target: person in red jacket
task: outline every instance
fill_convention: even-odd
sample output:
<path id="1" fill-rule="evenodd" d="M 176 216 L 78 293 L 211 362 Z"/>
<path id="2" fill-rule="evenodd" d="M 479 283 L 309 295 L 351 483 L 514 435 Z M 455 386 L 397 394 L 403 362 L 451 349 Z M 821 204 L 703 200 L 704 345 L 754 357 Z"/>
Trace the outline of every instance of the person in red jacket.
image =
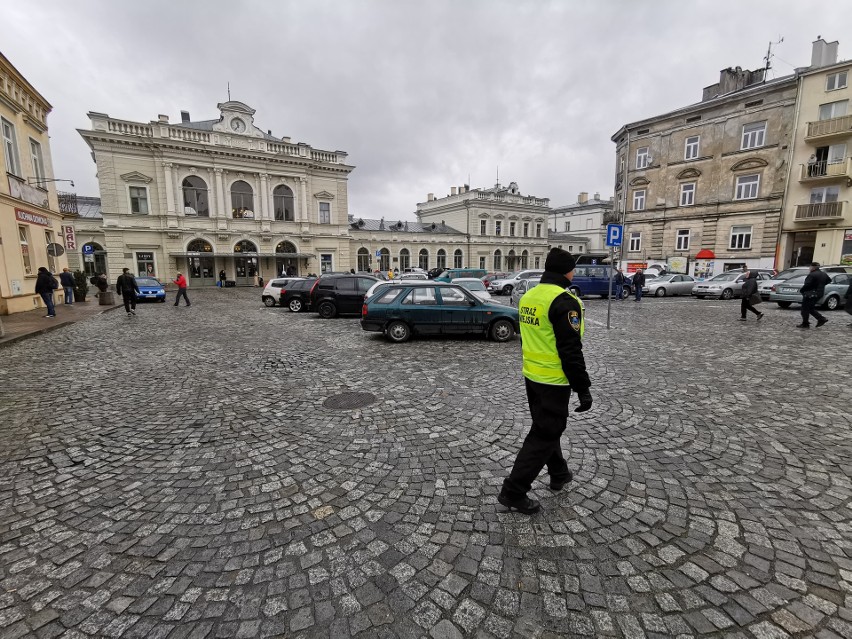
<path id="1" fill-rule="evenodd" d="M 173 282 L 178 286 L 178 290 L 174 306 L 178 306 L 181 296 L 183 296 L 187 307 L 191 306 L 190 302 L 187 295 L 187 281 L 185 277 L 182 273 L 178 272 L 177 277 Z"/>

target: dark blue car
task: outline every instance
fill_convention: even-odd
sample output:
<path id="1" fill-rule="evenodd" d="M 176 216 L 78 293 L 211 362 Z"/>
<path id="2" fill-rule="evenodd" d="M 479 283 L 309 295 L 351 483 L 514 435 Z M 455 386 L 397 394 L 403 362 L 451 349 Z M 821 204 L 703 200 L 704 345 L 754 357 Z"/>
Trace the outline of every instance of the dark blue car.
<path id="1" fill-rule="evenodd" d="M 599 296 L 606 298 L 609 294 L 609 280 L 611 267 L 607 265 L 578 264 L 574 271 L 574 275 L 570 289 L 578 296 Z M 627 277 L 625 273 L 625 280 L 623 288 L 622 297 L 628 297 L 632 291 L 632 277 Z M 615 295 L 615 284 L 613 283 L 612 291 Z"/>
<path id="2" fill-rule="evenodd" d="M 414 281 L 410 284 L 400 284 L 389 287 L 365 300 L 362 310 L 361 325 L 364 331 L 383 332 L 392 342 L 405 342 L 413 335 L 438 334 L 442 335 L 474 333 L 489 337 L 498 342 L 508 342 L 519 330 L 519 318 L 517 309 L 499 304 L 480 301 L 462 286 L 429 281 L 421 283 Z"/>
<path id="3" fill-rule="evenodd" d="M 136 282 L 140 291 L 137 297 L 137 301 L 148 301 L 165 302 L 166 294 L 164 287 L 156 278 L 144 276 L 136 277 Z"/>

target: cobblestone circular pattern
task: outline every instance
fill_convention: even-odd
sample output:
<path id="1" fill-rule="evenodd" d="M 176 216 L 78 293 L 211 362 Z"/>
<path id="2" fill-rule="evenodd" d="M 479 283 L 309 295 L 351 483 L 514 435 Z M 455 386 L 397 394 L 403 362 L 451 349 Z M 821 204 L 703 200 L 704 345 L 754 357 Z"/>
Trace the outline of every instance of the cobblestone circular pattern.
<path id="1" fill-rule="evenodd" d="M 495 497 L 529 425 L 516 341 L 503 345 L 471 338 L 413 340 L 400 346 L 361 331 L 355 319 L 326 320 L 264 307 L 253 289 L 193 292 L 193 307 L 141 306 L 135 319 L 115 312 L 0 350 L 0 636 L 78 637 L 541 637 L 852 637 L 852 493 L 846 359 L 849 340 L 845 314 L 831 313 L 829 326 L 807 333 L 792 332 L 797 313 L 769 308 L 763 322 L 738 323 L 738 304 L 670 299 L 613 304 L 614 331 L 602 329 L 606 305 L 590 299 L 587 354 L 596 404 L 591 412 L 572 416 L 564 443 L 576 480 L 556 495 L 539 482 L 533 489 L 545 510 L 530 518 L 497 509 Z M 327 404 L 353 394 L 377 400 L 364 406 Z"/>

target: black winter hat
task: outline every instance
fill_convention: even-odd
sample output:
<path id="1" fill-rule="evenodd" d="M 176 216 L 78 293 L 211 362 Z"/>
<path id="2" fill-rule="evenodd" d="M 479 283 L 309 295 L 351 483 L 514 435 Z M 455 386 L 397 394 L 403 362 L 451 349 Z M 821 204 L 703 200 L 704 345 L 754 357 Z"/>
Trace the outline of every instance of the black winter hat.
<path id="1" fill-rule="evenodd" d="M 569 252 L 559 248 L 552 248 L 547 257 L 545 263 L 545 270 L 563 275 L 575 269 L 576 262 L 575 258 Z"/>

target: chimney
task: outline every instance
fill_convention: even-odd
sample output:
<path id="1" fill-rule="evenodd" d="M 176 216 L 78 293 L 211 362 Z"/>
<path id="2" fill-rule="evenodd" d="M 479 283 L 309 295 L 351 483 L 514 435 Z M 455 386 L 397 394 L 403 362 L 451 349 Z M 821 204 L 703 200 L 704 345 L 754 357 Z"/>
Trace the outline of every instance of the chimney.
<path id="1" fill-rule="evenodd" d="M 828 43 L 819 35 L 817 40 L 813 42 L 812 53 L 811 68 L 816 68 L 831 65 L 837 63 L 838 41 Z"/>
<path id="2" fill-rule="evenodd" d="M 588 192 L 580 192 L 578 196 L 578 203 L 583 204 L 587 203 L 588 201 Z"/>
<path id="3" fill-rule="evenodd" d="M 169 122 L 169 115 L 159 114 L 158 117 L 158 121 L 161 123 L 168 124 Z"/>
<path id="4" fill-rule="evenodd" d="M 190 122 L 190 115 L 188 111 L 181 110 L 181 119 L 182 123 L 185 123 Z"/>
<path id="5" fill-rule="evenodd" d="M 427 202 L 430 202 L 434 200 L 435 198 L 434 193 L 428 193 L 427 196 Z"/>
<path id="6" fill-rule="evenodd" d="M 272 136 L 272 133 L 270 128 L 267 133 L 270 136 Z"/>
<path id="7" fill-rule="evenodd" d="M 450 195 L 453 196 L 457 195 L 457 187 L 453 186 L 452 188 L 451 186 L 451 191 Z"/>
<path id="8" fill-rule="evenodd" d="M 600 200 L 600 194 L 599 192 L 595 192 L 594 194 L 594 198 L 592 199 L 599 200 Z"/>

